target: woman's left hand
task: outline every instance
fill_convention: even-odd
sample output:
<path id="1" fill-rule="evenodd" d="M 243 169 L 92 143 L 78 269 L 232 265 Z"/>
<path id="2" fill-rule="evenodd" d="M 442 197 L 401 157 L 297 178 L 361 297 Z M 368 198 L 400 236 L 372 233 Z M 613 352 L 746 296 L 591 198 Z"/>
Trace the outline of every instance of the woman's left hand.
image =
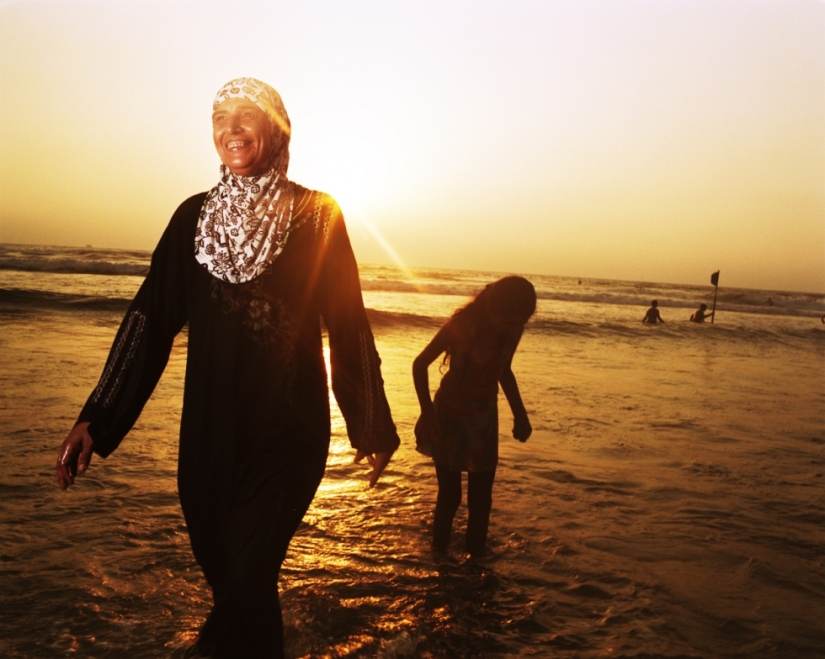
<path id="1" fill-rule="evenodd" d="M 372 467 L 369 484 L 370 488 L 374 487 L 378 481 L 382 473 L 391 459 L 393 452 L 377 452 L 374 454 L 368 454 L 357 450 L 354 462 L 359 463 L 365 458 Z"/>

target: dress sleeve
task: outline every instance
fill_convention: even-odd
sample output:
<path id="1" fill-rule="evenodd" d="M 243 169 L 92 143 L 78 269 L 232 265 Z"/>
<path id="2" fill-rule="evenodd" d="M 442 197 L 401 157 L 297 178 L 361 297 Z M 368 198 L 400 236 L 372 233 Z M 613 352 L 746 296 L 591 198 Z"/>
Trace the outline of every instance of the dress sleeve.
<path id="1" fill-rule="evenodd" d="M 364 308 L 357 266 L 339 206 L 328 196 L 322 194 L 316 203 L 324 205 L 322 212 L 323 240 L 321 275 L 323 288 L 322 313 L 329 337 L 332 389 L 345 421 L 351 445 L 364 453 L 391 452 L 397 449 L 400 443 L 386 397 L 380 368 L 381 362 Z"/>
<path id="2" fill-rule="evenodd" d="M 78 422 L 90 422 L 89 432 L 94 441 L 94 451 L 104 458 L 114 451 L 136 421 L 161 376 L 169 357 L 173 341 L 187 320 L 185 293 L 185 250 L 177 216 L 181 212 L 182 206 L 169 224 L 151 258 L 150 270 L 132 302 L 116 335 L 101 376 L 80 414 Z M 194 250 L 194 240 L 189 249 Z"/>

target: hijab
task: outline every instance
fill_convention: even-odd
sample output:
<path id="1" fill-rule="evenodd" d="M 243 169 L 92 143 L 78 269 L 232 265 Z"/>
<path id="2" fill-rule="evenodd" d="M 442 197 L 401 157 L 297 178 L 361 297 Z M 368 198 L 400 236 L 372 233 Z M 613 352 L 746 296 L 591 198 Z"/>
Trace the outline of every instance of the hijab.
<path id="1" fill-rule="evenodd" d="M 220 89 L 213 102 L 213 112 L 224 101 L 233 98 L 243 98 L 252 102 L 265 112 L 271 126 L 271 150 L 263 170 L 259 173 L 249 176 L 236 175 L 223 163 L 220 169 L 221 179 L 208 193 L 202 207 L 195 236 L 195 258 L 216 278 L 234 284 L 247 282 L 259 276 L 283 250 L 289 236 L 293 217 L 294 195 L 286 175 L 289 159 L 290 122 L 279 94 L 270 86 L 254 78 L 238 78 L 229 82 Z"/>

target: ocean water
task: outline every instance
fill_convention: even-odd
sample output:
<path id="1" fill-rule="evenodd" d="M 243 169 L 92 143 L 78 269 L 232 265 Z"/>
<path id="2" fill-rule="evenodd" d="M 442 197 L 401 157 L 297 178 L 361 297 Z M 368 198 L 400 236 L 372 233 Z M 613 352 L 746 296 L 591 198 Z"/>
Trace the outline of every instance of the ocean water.
<path id="1" fill-rule="evenodd" d="M 289 658 L 375 658 L 825 657 L 825 323 L 825 295 L 726 288 L 722 271 L 715 324 L 696 325 L 686 320 L 700 302 L 712 302 L 713 287 L 531 276 L 539 295 L 539 310 L 528 326 L 513 365 L 535 432 L 525 445 L 510 438 L 511 414 L 501 396 L 501 460 L 495 484 L 488 557 L 473 561 L 462 552 L 465 509 L 458 514 L 449 555 L 437 558 L 428 548 L 436 486 L 432 464 L 414 451 L 412 430 L 418 411 L 411 375 L 411 362 L 452 311 L 501 273 L 361 266 L 364 294 L 382 360 L 387 393 L 403 443 L 376 489 L 366 488 L 367 467 L 354 464 L 340 415 L 334 414 L 332 447 L 325 479 L 291 546 L 280 580 Z M 69 492 L 58 491 L 54 470 L 58 447 L 99 375 L 116 328 L 149 263 L 146 252 L 0 245 L 0 444 L 4 465 L 0 478 L 0 655 L 11 659 L 56 657 L 135 658 L 182 657 L 209 609 L 210 593 L 191 554 L 175 486 L 177 440 L 187 333 L 181 333 L 160 384 L 130 436 L 108 460 L 97 459 Z M 651 299 L 658 299 L 666 325 L 644 326 L 640 321 Z"/>

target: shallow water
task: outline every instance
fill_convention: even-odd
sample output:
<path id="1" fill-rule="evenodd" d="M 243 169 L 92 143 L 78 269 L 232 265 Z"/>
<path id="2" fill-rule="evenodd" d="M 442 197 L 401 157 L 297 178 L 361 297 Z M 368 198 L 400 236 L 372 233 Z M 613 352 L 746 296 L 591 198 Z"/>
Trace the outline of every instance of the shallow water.
<path id="1" fill-rule="evenodd" d="M 460 509 L 449 556 L 437 558 L 428 550 L 435 481 L 431 464 L 413 450 L 412 427 L 418 411 L 410 375 L 411 361 L 462 296 L 385 289 L 367 290 L 390 401 L 403 443 L 377 488 L 366 489 L 366 466 L 354 465 L 341 419 L 336 416 L 327 475 L 292 545 L 280 579 L 289 657 L 302 657 L 813 657 L 822 658 L 825 643 L 825 328 L 816 316 L 726 313 L 713 326 L 674 322 L 651 328 L 638 323 L 645 307 L 545 297 L 513 363 L 536 432 L 524 446 L 508 436 L 511 418 L 501 398 L 501 460 L 495 485 L 489 556 L 473 561 L 461 552 L 466 513 Z M 6 301 L 0 309 L 0 439 L 6 467 L 0 477 L 0 655 L 7 657 L 181 657 L 208 611 L 210 594 L 191 555 L 175 489 L 177 438 L 186 335 L 180 336 L 164 377 L 133 432 L 109 460 L 98 459 L 70 492 L 58 491 L 53 470 L 57 448 L 99 374 L 121 314 L 103 307 Z M 52 290 L 41 278 L 25 290 Z M 90 289 L 70 295 L 97 295 L 93 278 Z M 448 270 L 437 281 L 456 281 Z"/>

